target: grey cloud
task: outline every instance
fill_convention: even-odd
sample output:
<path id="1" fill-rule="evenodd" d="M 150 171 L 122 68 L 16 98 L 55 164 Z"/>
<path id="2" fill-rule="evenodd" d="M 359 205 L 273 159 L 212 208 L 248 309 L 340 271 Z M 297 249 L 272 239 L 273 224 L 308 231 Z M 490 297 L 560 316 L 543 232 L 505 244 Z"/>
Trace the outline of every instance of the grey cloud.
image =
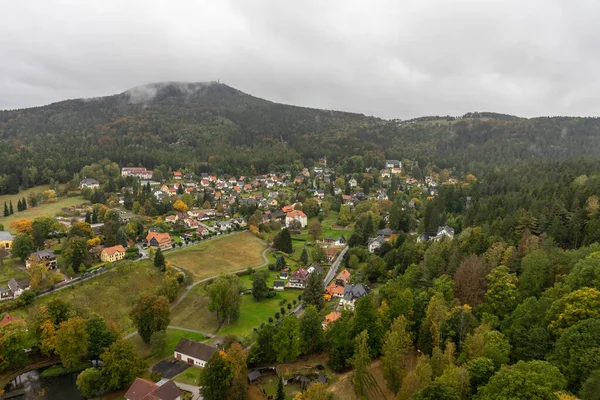
<path id="1" fill-rule="evenodd" d="M 600 10 L 600 2 L 584 0 L 575 3 L 564 0 L 495 1 L 397 0 L 352 1 L 344 0 L 288 2 L 274 0 L 184 1 L 117 1 L 89 2 L 46 0 L 15 2 L 0 1 L 0 108 L 16 108 L 40 105 L 69 98 L 104 96 L 132 89 L 137 95 L 149 96 L 148 82 L 206 82 L 218 80 L 248 93 L 274 101 L 312 107 L 352 111 L 389 118 L 405 118 L 436 114 L 458 115 L 470 111 L 498 111 L 525 116 L 548 115 L 597 115 L 600 104 L 600 80 L 595 79 L 600 66 L 600 27 L 595 20 Z"/>

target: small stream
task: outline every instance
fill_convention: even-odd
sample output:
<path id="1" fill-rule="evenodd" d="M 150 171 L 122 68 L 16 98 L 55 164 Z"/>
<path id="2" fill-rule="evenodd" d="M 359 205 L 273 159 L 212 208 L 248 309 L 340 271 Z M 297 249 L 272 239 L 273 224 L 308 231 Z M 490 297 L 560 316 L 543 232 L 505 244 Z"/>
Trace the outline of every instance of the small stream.
<path id="1" fill-rule="evenodd" d="M 39 378 L 43 369 L 37 370 L 33 370 L 18 376 L 5 389 L 6 393 L 10 398 L 10 392 L 20 390 L 24 390 L 25 394 L 15 397 L 11 399 L 20 400 L 85 400 L 77 388 L 76 383 L 77 373 L 61 376 L 49 378 Z"/>

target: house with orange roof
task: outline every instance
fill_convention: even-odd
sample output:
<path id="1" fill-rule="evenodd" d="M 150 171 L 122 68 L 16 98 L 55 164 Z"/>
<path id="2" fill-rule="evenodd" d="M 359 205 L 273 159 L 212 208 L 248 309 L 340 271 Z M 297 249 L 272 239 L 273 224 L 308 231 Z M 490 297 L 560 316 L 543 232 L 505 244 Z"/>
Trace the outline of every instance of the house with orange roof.
<path id="1" fill-rule="evenodd" d="M 344 294 L 344 286 L 342 285 L 337 285 L 336 283 L 332 283 L 326 288 L 326 292 L 328 293 L 331 298 L 338 297 L 338 298 L 342 298 Z"/>
<path id="2" fill-rule="evenodd" d="M 322 328 L 326 330 L 328 326 L 337 320 L 341 317 L 341 313 L 338 311 L 333 311 L 325 316 L 325 318 L 322 323 Z"/>
<path id="3" fill-rule="evenodd" d="M 100 256 L 101 261 L 106 262 L 113 262 L 121 260 L 125 257 L 125 248 L 121 245 L 117 245 L 111 247 L 105 248 L 101 251 Z"/>
<path id="4" fill-rule="evenodd" d="M 343 269 L 336 277 L 336 284 L 342 286 L 343 286 L 348 283 L 351 277 L 351 273 L 346 269 Z"/>
<path id="5" fill-rule="evenodd" d="M 176 172 L 173 172 L 173 175 L 174 179 L 178 180 L 182 179 L 182 173 L 178 171 L 174 171 Z"/>
<path id="6" fill-rule="evenodd" d="M 298 221 L 303 229 L 305 227 L 307 226 L 307 217 L 305 213 L 303 211 L 299 210 L 293 210 L 291 211 L 286 213 L 286 226 L 290 226 L 294 221 Z"/>
<path id="7" fill-rule="evenodd" d="M 171 237 L 168 233 L 153 232 L 149 232 L 146 238 L 149 247 L 156 249 L 160 248 L 163 251 L 171 249 L 173 244 L 173 241 Z"/>

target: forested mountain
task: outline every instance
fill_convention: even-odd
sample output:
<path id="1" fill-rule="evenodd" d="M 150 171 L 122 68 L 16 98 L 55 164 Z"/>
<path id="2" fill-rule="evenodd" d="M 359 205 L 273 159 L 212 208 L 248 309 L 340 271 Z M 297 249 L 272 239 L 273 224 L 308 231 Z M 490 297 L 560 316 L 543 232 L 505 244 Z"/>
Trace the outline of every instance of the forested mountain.
<path id="1" fill-rule="evenodd" d="M 213 83 L 162 83 L 138 87 L 117 95 L 92 99 L 69 100 L 41 107 L 0 112 L 0 193 L 15 191 L 17 187 L 45 183 L 53 179 L 64 182 L 86 165 L 106 157 L 122 165 L 153 167 L 162 164 L 174 169 L 183 168 L 196 173 L 219 170 L 228 173 L 247 173 L 253 168 L 258 172 L 311 164 L 319 157 L 326 155 L 334 163 L 351 156 L 363 156 L 363 162 L 354 165 L 380 167 L 385 158 L 412 159 L 475 173 L 488 166 L 504 166 L 534 159 L 568 159 L 600 156 L 600 119 L 559 117 L 527 119 L 497 113 L 469 113 L 462 117 L 430 117 L 403 122 L 389 121 L 357 114 L 305 108 L 279 104 L 254 97 L 223 84 Z"/>

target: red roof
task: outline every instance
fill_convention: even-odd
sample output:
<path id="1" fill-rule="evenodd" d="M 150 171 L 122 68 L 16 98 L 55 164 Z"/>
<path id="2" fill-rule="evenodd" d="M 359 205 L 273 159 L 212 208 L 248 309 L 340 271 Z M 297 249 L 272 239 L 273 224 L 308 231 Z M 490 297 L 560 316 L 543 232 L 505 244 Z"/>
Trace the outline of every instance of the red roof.
<path id="1" fill-rule="evenodd" d="M 339 311 L 334 311 L 325 316 L 324 323 L 326 325 L 328 325 L 340 318 L 341 314 Z"/>
<path id="2" fill-rule="evenodd" d="M 170 242 L 171 240 L 171 236 L 167 233 L 151 232 L 150 231 L 146 237 L 147 242 L 150 242 L 154 237 L 160 245 L 160 243 Z"/>
<path id="3" fill-rule="evenodd" d="M 299 210 L 292 210 L 294 211 L 287 212 L 286 216 L 289 218 L 295 218 L 299 217 L 301 218 L 305 218 L 307 217 L 305 213 L 303 211 Z"/>
<path id="4" fill-rule="evenodd" d="M 104 249 L 103 252 L 107 254 L 108 255 L 112 255 L 117 252 L 119 252 L 124 253 L 125 251 L 124 247 L 121 245 L 117 245 L 115 246 L 109 247 Z"/>
<path id="5" fill-rule="evenodd" d="M 0 322 L 0 326 L 3 326 L 9 323 L 19 321 L 25 323 L 25 320 L 21 318 L 12 316 L 8 313 L 6 313 Z"/>
<path id="6" fill-rule="evenodd" d="M 326 289 L 327 293 L 328 293 L 332 296 L 337 295 L 343 295 L 345 290 L 344 286 L 339 286 L 334 284 L 330 284 Z"/>
<path id="7" fill-rule="evenodd" d="M 307 278 L 309 274 L 307 270 L 302 267 L 301 267 L 292 273 L 290 278 L 292 279 L 303 280 L 307 279 Z"/>
<path id="8" fill-rule="evenodd" d="M 347 269 L 343 269 L 337 276 L 336 279 L 341 279 L 345 281 L 346 283 L 351 278 L 351 274 Z"/>
<path id="9" fill-rule="evenodd" d="M 173 173 L 174 176 L 178 176 L 181 177 L 182 175 L 182 173 L 177 171 Z"/>

